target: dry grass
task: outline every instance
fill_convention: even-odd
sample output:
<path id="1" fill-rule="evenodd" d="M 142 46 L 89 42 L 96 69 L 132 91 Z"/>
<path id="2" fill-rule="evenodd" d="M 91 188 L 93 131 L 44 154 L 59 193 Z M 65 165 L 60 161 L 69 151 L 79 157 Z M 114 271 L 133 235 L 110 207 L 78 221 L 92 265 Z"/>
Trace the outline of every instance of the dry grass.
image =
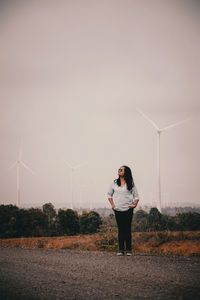
<path id="1" fill-rule="evenodd" d="M 0 247 L 5 247 L 37 248 L 68 249 L 93 250 L 114 251 L 118 250 L 117 229 L 109 229 L 105 232 L 87 235 L 68 236 L 52 237 L 44 237 L 22 238 L 0 239 Z M 200 255 L 200 231 L 171 232 L 165 232 L 138 232 L 132 233 L 133 247 L 134 252 L 139 253 L 171 254 L 190 256 L 188 255 Z"/>
<path id="2" fill-rule="evenodd" d="M 9 247 L 33 248 L 42 248 L 63 249 L 88 249 L 93 250 L 94 246 L 94 235 L 79 235 L 77 236 L 70 236 L 48 237 L 36 237 L 20 238 L 0 239 L 0 246 Z"/>
<path id="3" fill-rule="evenodd" d="M 200 231 L 186 231 L 174 232 L 167 231 L 163 232 L 155 232 L 135 233 L 133 236 L 133 246 L 136 252 L 154 253 L 165 254 L 172 254 L 188 256 L 194 255 L 199 256 L 200 254 Z"/>

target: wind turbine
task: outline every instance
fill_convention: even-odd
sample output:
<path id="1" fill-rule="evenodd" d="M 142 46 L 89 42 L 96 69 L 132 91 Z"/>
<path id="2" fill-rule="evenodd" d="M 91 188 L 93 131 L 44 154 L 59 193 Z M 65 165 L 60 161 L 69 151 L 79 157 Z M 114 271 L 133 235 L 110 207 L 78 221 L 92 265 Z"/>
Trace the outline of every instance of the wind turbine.
<path id="1" fill-rule="evenodd" d="M 158 196 L 158 208 L 160 211 L 161 212 L 162 207 L 161 200 L 161 190 L 160 173 L 160 138 L 161 132 L 171 128 L 180 124 L 188 120 L 189 118 L 186 119 L 175 123 L 165 127 L 161 128 L 160 128 L 156 125 L 154 121 L 153 121 L 145 114 L 138 108 L 135 109 L 145 118 L 145 119 L 151 123 L 156 130 L 157 132 L 157 176 L 158 192 L 157 190 Z"/>
<path id="2" fill-rule="evenodd" d="M 34 171 L 33 171 L 22 161 L 22 157 L 23 145 L 22 139 L 21 138 L 20 148 L 19 146 L 19 151 L 18 160 L 17 160 L 6 170 L 9 170 L 15 167 L 16 165 L 17 167 L 17 199 L 16 206 L 20 207 L 20 165 L 21 165 L 25 168 L 30 172 L 33 174 L 35 174 Z"/>
<path id="3" fill-rule="evenodd" d="M 73 209 L 73 178 L 74 174 L 73 176 L 75 170 L 84 165 L 88 163 L 89 162 L 84 162 L 78 165 L 74 166 L 73 166 L 68 162 L 65 160 L 64 161 L 66 165 L 67 163 L 67 165 L 71 170 L 71 209 Z"/>
<path id="4" fill-rule="evenodd" d="M 81 184 L 83 185 L 79 185 L 79 208 L 83 207 L 82 206 L 82 199 L 83 189 L 87 187 L 85 184 Z"/>

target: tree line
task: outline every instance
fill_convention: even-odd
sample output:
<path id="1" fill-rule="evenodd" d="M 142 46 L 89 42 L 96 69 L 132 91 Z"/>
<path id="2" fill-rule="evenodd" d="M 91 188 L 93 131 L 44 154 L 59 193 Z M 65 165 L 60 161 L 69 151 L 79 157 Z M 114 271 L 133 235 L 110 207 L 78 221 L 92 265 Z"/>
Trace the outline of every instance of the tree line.
<path id="1" fill-rule="evenodd" d="M 88 234 L 97 232 L 98 229 L 102 223 L 102 219 L 98 213 L 94 211 L 87 212 L 87 210 L 80 215 L 75 211 L 71 209 L 59 209 L 57 213 L 54 207 L 51 203 L 47 203 L 42 206 L 42 209 L 37 208 L 23 209 L 13 205 L 0 205 L 0 238 L 34 237 L 49 236 L 75 235 L 80 234 Z"/>
<path id="2" fill-rule="evenodd" d="M 162 231 L 166 230 L 171 231 L 187 231 L 200 230 L 200 214 L 196 212 L 190 212 L 178 213 L 174 216 L 164 215 L 166 214 L 161 214 L 159 210 L 156 208 L 151 208 L 150 212 L 148 213 L 142 210 L 137 211 L 134 215 L 133 220 L 133 230 L 142 232 L 149 231 Z"/>
<path id="3" fill-rule="evenodd" d="M 151 208 L 149 213 L 141 209 L 135 212 L 133 216 L 132 227 L 132 231 L 138 232 L 159 231 L 193 231 L 200 230 L 200 213 L 194 212 L 190 212 L 178 213 L 174 216 L 165 215 L 160 213 L 160 211 L 156 208 Z M 110 213 L 110 215 L 104 219 L 105 226 L 110 227 L 115 227 L 116 223 L 114 215 Z"/>
<path id="4" fill-rule="evenodd" d="M 36 208 L 22 209 L 12 205 L 0 205 L 0 238 L 28 237 L 55 236 L 85 234 L 95 233 L 103 226 L 105 229 L 109 227 L 116 227 L 116 221 L 113 213 L 106 217 L 102 218 L 98 212 L 94 211 L 87 212 L 86 211 L 79 215 L 77 212 L 71 209 L 59 209 L 57 213 L 54 207 L 51 203 L 47 203 L 42 206 L 42 209 Z M 159 231 L 189 231 L 200 230 L 200 213 L 194 212 L 177 213 L 175 216 L 172 216 L 161 214 L 157 208 L 151 208 L 149 213 L 141 209 L 135 212 L 133 216 L 132 230 L 136 232 Z"/>

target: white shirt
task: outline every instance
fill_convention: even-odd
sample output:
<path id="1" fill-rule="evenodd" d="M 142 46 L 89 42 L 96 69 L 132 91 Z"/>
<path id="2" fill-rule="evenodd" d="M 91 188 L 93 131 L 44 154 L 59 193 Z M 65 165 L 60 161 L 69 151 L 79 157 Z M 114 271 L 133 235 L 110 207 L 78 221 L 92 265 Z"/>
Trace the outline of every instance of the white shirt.
<path id="1" fill-rule="evenodd" d="M 129 205 L 133 205 L 134 204 L 134 200 L 138 199 L 139 201 L 139 195 L 136 187 L 135 184 L 131 191 L 129 191 L 126 184 L 122 187 L 118 186 L 118 184 L 117 183 L 113 181 L 113 183 L 111 184 L 107 193 L 107 197 L 109 198 L 113 198 L 113 199 L 115 206 L 115 210 L 121 211 L 125 211 L 129 209 L 130 208 Z"/>

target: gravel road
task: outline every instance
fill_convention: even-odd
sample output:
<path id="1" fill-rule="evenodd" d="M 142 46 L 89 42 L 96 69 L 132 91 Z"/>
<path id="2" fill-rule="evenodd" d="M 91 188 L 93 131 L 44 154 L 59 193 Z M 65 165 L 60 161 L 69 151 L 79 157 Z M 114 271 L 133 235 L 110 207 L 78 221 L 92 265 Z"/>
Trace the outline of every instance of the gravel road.
<path id="1" fill-rule="evenodd" d="M 29 249 L 2 247 L 0 250 L 0 299 L 81 299 L 141 299 L 191 299 L 200 299 L 200 260 L 197 258 L 189 258 L 169 256 L 153 255 L 135 255 L 131 257 L 117 257 L 115 253 L 111 253 L 94 251 L 86 251 L 62 249 L 58 250 L 48 249 Z"/>

